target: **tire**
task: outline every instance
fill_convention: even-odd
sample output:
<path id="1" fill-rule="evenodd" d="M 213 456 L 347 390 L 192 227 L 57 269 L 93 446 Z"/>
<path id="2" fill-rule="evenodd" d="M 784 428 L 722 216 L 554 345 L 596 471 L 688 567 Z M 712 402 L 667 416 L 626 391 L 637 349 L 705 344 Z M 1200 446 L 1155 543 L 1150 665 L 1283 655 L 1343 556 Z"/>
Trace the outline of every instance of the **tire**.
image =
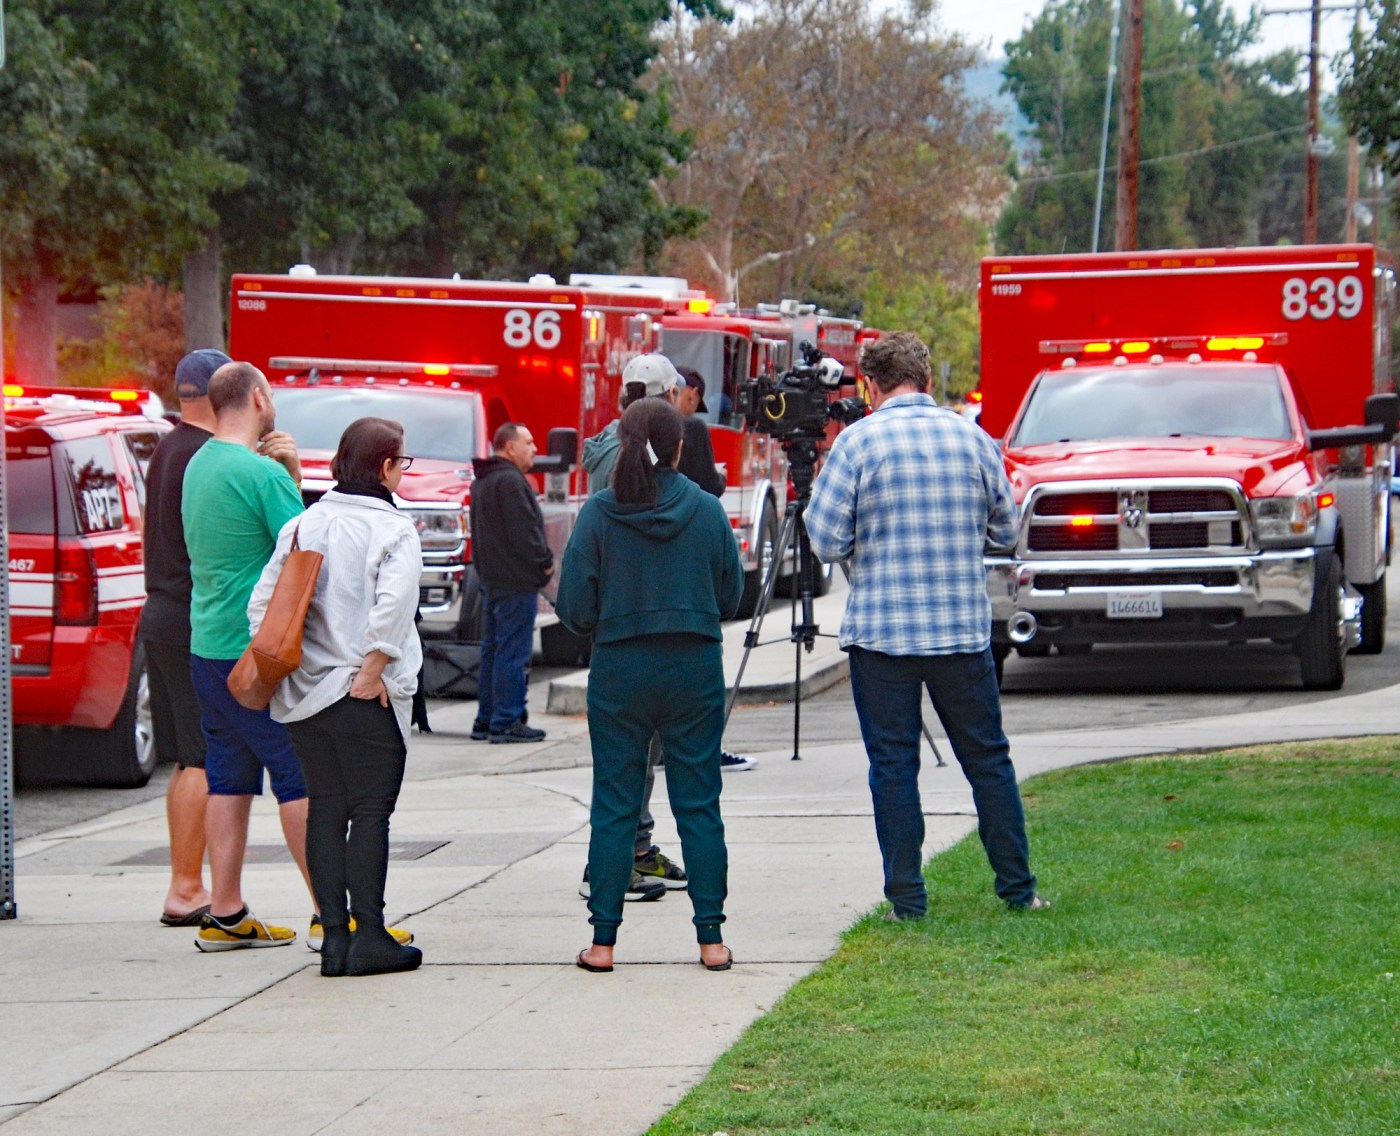
<path id="1" fill-rule="evenodd" d="M 153 775 L 157 762 L 153 733 L 149 687 L 143 650 L 138 642 L 134 650 L 127 690 L 112 726 L 106 730 L 65 731 L 61 745 L 69 744 L 72 734 L 81 735 L 81 741 L 72 747 L 81 755 L 78 764 L 84 783 L 116 788 L 135 788 L 145 785 Z"/>
<path id="2" fill-rule="evenodd" d="M 1295 649 L 1300 657 L 1302 684 L 1306 690 L 1338 690 L 1344 685 L 1346 670 L 1346 654 L 1343 650 L 1340 623 L 1340 603 L 1343 581 L 1339 557 L 1333 552 L 1328 558 L 1328 566 L 1316 585 L 1312 605 L 1304 629 L 1295 642 Z"/>
<path id="3" fill-rule="evenodd" d="M 1382 653 L 1385 644 L 1387 612 L 1388 607 L 1385 575 L 1380 580 L 1368 585 L 1355 585 L 1363 600 L 1361 631 L 1361 642 L 1352 652 L 1359 655 L 1369 655 Z"/>
<path id="4" fill-rule="evenodd" d="M 461 604 L 459 618 L 454 635 L 456 641 L 471 643 L 480 642 L 482 638 L 483 616 L 482 612 L 483 592 L 474 566 L 468 564 L 463 575 Z"/>
<path id="5" fill-rule="evenodd" d="M 754 614 L 762 591 L 763 581 L 771 565 L 780 534 L 776 515 L 771 499 L 765 502 L 758 529 L 758 565 L 754 570 L 746 573 L 743 592 L 736 618 L 749 620 Z"/>
<path id="6" fill-rule="evenodd" d="M 557 666 L 587 666 L 591 657 L 591 639 L 577 635 L 561 624 L 553 624 L 540 629 L 542 658 L 546 665 Z"/>

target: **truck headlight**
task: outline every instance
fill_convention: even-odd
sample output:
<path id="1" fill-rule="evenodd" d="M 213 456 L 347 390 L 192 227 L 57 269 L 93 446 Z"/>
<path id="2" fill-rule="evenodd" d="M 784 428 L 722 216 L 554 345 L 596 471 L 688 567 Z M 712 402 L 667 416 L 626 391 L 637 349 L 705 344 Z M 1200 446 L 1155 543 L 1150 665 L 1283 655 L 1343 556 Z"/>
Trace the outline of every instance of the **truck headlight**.
<path id="1" fill-rule="evenodd" d="M 419 533 L 422 546 L 425 551 L 449 551 L 458 547 L 464 541 L 467 531 L 467 513 L 465 509 L 407 509 Z"/>
<path id="2" fill-rule="evenodd" d="M 1287 543 L 1292 544 L 1305 543 L 1315 536 L 1318 516 L 1318 494 L 1311 491 L 1298 496 L 1262 498 L 1251 501 L 1251 508 L 1256 534 L 1261 544 Z"/>

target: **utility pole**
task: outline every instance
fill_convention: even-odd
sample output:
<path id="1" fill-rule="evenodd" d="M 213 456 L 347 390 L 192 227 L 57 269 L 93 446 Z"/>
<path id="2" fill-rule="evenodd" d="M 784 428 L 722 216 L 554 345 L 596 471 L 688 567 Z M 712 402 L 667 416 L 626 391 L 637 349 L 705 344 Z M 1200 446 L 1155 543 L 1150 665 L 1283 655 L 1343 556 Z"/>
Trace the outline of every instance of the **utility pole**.
<path id="1" fill-rule="evenodd" d="M 1128 0 L 1123 35 L 1123 65 L 1121 78 L 1115 236 L 1115 250 L 1128 251 L 1137 249 L 1137 231 L 1142 49 L 1143 45 L 1144 0 Z"/>
<path id="2" fill-rule="evenodd" d="M 1318 237 L 1318 155 L 1317 151 L 1319 116 L 1319 67 L 1321 12 L 1321 0 L 1312 0 L 1309 60 L 1309 74 L 1303 239 L 1303 244 L 1316 244 Z"/>
<path id="3" fill-rule="evenodd" d="M 1360 151 L 1359 140 L 1353 132 L 1348 141 L 1347 195 L 1346 206 L 1345 241 L 1350 244 L 1357 240 L 1358 230 L 1359 179 Z M 1361 24 L 1361 0 L 1357 0 L 1354 15 L 1354 40 L 1359 39 Z"/>
<path id="4" fill-rule="evenodd" d="M 0 579 L 0 920 L 17 919 L 14 869 L 14 786 L 11 675 L 11 627 L 8 571 Z M 0 562 L 8 565 L 8 538 L 7 495 L 4 454 L 0 454 Z M 3 379 L 3 284 L 0 280 L 0 379 Z M 3 0 L 0 0 L 0 70 L 5 65 Z"/>

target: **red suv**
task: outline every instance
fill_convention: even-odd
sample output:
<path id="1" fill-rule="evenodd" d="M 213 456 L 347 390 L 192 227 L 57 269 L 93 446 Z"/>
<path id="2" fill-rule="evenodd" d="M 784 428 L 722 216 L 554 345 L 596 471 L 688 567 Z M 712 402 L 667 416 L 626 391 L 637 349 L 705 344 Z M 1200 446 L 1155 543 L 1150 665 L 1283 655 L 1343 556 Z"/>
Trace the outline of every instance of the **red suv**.
<path id="1" fill-rule="evenodd" d="M 142 533 L 145 504 L 145 470 L 157 443 L 171 425 L 159 416 L 159 401 L 146 391 L 33 388 L 4 385 L 5 469 L 11 633 L 11 665 L 17 772 L 25 779 L 78 781 L 116 786 L 139 786 L 150 780 L 155 764 L 147 681 L 137 630 L 144 598 Z"/>

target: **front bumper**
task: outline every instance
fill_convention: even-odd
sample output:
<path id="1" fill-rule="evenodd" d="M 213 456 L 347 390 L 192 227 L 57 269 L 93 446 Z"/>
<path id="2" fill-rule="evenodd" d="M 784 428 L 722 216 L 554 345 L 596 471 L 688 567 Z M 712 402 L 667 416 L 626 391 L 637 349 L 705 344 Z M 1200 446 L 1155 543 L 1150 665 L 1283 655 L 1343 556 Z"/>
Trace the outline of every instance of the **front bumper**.
<path id="1" fill-rule="evenodd" d="M 1035 617 L 1037 640 L 1067 643 L 1226 640 L 1254 638 L 1291 638 L 1301 632 L 1311 608 L 1318 567 L 1318 548 L 1301 548 L 1228 556 L 1164 558 L 1076 558 L 1023 560 L 1012 557 L 987 557 L 985 562 L 995 641 L 1008 643 L 1007 622 L 1020 611 Z M 1162 616 L 1155 618 L 1118 619 L 1108 617 L 1109 595 L 1126 590 L 1160 593 Z M 1343 603 L 1344 622 L 1359 622 L 1359 605 L 1353 617 L 1349 603 Z"/>

